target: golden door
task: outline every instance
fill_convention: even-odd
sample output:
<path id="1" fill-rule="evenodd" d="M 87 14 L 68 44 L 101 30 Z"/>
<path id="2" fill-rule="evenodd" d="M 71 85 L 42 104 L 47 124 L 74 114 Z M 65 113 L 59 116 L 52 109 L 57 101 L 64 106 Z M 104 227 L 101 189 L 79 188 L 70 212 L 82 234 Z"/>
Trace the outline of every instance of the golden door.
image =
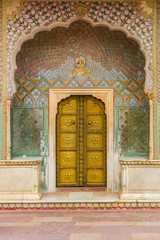
<path id="1" fill-rule="evenodd" d="M 57 160 L 56 164 L 57 172 L 57 187 L 99 187 L 97 186 L 106 187 L 106 117 L 104 109 L 104 104 L 102 101 L 95 98 L 91 96 L 81 96 L 72 96 L 63 100 L 58 104 L 57 123 Z"/>

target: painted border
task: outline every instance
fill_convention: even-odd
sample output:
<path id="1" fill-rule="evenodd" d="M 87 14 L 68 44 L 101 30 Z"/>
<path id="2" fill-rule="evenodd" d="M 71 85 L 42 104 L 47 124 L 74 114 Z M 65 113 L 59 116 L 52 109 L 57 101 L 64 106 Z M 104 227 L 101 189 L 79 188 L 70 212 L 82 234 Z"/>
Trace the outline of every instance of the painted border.
<path id="1" fill-rule="evenodd" d="M 55 203 L 51 201 L 39 202 L 41 201 L 33 202 L 29 201 L 21 202 L 15 201 L 0 202 L 0 209 L 3 210 L 18 210 L 16 209 L 23 210 L 66 210 L 71 209 L 76 210 L 80 209 L 87 210 L 100 209 L 104 210 L 115 209 L 130 209 L 134 210 L 139 209 L 146 209 L 150 210 L 154 209 L 156 210 L 160 210 L 160 201 L 140 201 L 134 200 L 136 201 L 130 201 L 118 200 L 120 201 L 110 202 L 82 202 L 57 202 Z"/>
<path id="2" fill-rule="evenodd" d="M 13 5 L 11 4 L 18 1 L 21 2 L 28 2 L 31 0 L 6 0 L 7 4 L 7 6 Z M 120 0 L 123 2 L 140 2 L 140 0 Z M 101 2 L 110 2 L 108 1 L 116 2 L 120 2 L 117 0 L 101 0 Z M 145 0 L 147 3 L 152 4 L 153 2 L 153 0 Z M 97 0 L 88 0 L 90 2 L 97 2 Z M 37 2 L 41 2 L 42 0 L 36 0 Z M 63 0 L 57 0 L 57 2 L 61 2 Z M 64 0 L 63 1 L 67 2 L 70 0 Z M 43 0 L 45 3 L 45 1 L 49 1 L 47 0 Z M 76 0 L 72 0 L 76 2 L 78 1 Z M 49 0 L 51 1 L 56 1 L 54 0 Z M 87 0 L 83 0 L 86 1 L 87 1 Z"/>

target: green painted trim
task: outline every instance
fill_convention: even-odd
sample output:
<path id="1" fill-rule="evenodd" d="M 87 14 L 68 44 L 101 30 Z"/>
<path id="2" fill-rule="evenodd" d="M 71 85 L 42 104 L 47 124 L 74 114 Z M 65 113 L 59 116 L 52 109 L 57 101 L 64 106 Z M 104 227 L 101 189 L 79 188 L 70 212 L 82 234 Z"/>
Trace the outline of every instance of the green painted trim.
<path id="1" fill-rule="evenodd" d="M 0 107 L 0 160 L 2 160 L 2 107 Z"/>

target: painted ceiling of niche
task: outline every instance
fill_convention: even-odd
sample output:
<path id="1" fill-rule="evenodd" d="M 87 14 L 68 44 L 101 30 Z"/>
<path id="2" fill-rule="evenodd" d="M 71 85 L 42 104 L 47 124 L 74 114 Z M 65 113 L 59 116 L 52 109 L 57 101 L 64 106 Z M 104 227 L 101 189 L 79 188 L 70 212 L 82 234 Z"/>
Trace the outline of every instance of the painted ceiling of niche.
<path id="1" fill-rule="evenodd" d="M 57 79 L 58 77 L 63 80 L 70 79 L 70 74 L 75 68 L 75 60 L 80 54 L 86 59 L 86 68 L 90 70 L 92 74 L 92 79 L 99 80 L 103 78 L 110 78 L 110 75 L 120 78 L 122 74 L 127 78 L 133 77 L 134 78 L 144 78 L 144 58 L 142 53 L 140 52 L 138 44 L 132 40 L 126 38 L 126 37 L 123 33 L 116 31 L 110 31 L 105 27 L 92 27 L 87 23 L 82 21 L 78 21 L 71 24 L 69 28 L 55 28 L 50 32 L 44 31 L 36 34 L 34 40 L 30 40 L 23 44 L 20 52 L 17 57 L 17 65 L 18 69 L 16 72 L 16 78 L 35 78 Z"/>
<path id="2" fill-rule="evenodd" d="M 71 18 L 76 16 L 74 8 L 78 2 L 67 2 L 43 1 L 39 2 L 35 1 L 29 1 L 22 4 L 18 3 L 10 8 L 8 8 L 7 38 L 8 52 L 8 80 L 9 78 L 9 72 L 11 68 L 11 62 L 9 60 L 14 50 L 15 51 L 17 42 L 21 35 L 26 36 L 29 34 L 31 36 L 35 31 L 38 27 L 46 27 L 50 29 L 51 25 L 54 27 L 53 23 L 57 24 L 59 22 L 67 22 Z M 87 12 L 85 17 L 89 19 L 93 22 L 98 22 L 103 24 L 107 22 L 112 26 L 122 27 L 126 29 L 129 33 L 142 41 L 144 46 L 144 49 L 148 52 L 149 56 L 152 56 L 152 16 L 151 18 L 152 9 L 144 2 L 142 5 L 138 3 L 126 2 L 116 2 L 108 1 L 106 2 L 84 2 L 85 7 L 87 7 Z M 8 92 L 12 92 L 12 88 L 11 84 L 8 84 Z"/>
<path id="3" fill-rule="evenodd" d="M 145 76 L 144 67 L 145 62 L 144 57 L 139 48 L 138 44 L 134 41 L 127 38 L 124 33 L 117 31 L 110 31 L 105 27 L 100 26 L 94 27 L 87 23 L 79 20 L 73 23 L 67 28 L 59 27 L 55 28 L 51 31 L 45 31 L 37 33 L 33 39 L 28 41 L 23 44 L 21 50 L 17 56 L 17 66 L 18 68 L 16 72 L 17 92 L 15 100 L 15 105 L 22 105 L 24 104 L 28 106 L 38 105 L 42 106 L 47 104 L 48 87 L 91 87 L 95 86 L 100 87 L 113 87 L 115 90 L 116 106 L 141 106 L 145 105 L 146 97 L 143 90 Z M 75 62 L 76 58 L 80 55 L 86 59 L 85 74 L 80 77 L 74 70 L 76 69 Z"/>

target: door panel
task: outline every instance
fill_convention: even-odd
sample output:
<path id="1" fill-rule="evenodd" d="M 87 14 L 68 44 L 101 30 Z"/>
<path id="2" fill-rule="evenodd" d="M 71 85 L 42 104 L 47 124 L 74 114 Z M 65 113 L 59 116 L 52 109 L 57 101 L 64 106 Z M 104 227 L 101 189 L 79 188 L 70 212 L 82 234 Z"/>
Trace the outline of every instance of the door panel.
<path id="1" fill-rule="evenodd" d="M 88 185 L 92 186 L 93 185 L 95 186 L 96 183 L 96 186 L 101 185 L 104 183 L 103 170 L 99 169 L 94 169 L 96 170 L 92 169 L 88 169 L 87 172 L 87 181 Z"/>
<path id="2" fill-rule="evenodd" d="M 77 99 L 75 98 L 67 98 L 65 102 L 66 103 L 62 105 L 64 106 L 61 106 L 61 114 L 76 114 L 77 112 Z"/>
<path id="3" fill-rule="evenodd" d="M 69 168 L 71 169 L 61 169 L 60 172 L 60 182 L 65 185 L 68 183 L 72 184 L 76 184 L 76 170 L 74 169 Z"/>
<path id="4" fill-rule="evenodd" d="M 87 167 L 89 168 L 93 166 L 95 167 L 99 166 L 102 167 L 103 165 L 103 153 L 101 152 L 97 152 L 98 151 L 94 152 L 88 152 L 87 155 L 87 161 L 88 159 L 87 163 Z"/>
<path id="5" fill-rule="evenodd" d="M 76 167 L 76 151 L 61 151 L 60 154 L 60 166 L 65 168 L 72 167 Z"/>
<path id="6" fill-rule="evenodd" d="M 77 133 L 61 133 L 60 138 L 60 147 L 65 149 L 68 150 L 76 149 L 77 145 L 76 147 L 76 137 Z"/>
<path id="7" fill-rule="evenodd" d="M 86 122 L 86 133 L 85 133 L 87 141 L 86 146 L 86 186 L 105 186 L 106 182 L 106 116 L 104 112 L 104 105 L 101 100 L 96 99 L 91 96 L 87 96 L 85 99 L 86 110 L 85 114 Z"/>
<path id="8" fill-rule="evenodd" d="M 102 138 L 102 134 L 96 134 L 88 133 L 87 136 L 87 148 L 90 149 L 95 149 L 93 150 L 97 149 L 96 150 L 104 148 L 103 147 Z"/>
<path id="9" fill-rule="evenodd" d="M 97 116 L 93 115 L 89 116 L 91 115 L 87 116 L 87 130 L 90 131 L 96 130 L 94 131 L 98 132 L 96 131 L 102 131 L 103 129 L 103 120 L 102 116 Z"/>
<path id="10" fill-rule="evenodd" d="M 72 131 L 76 132 L 76 126 L 77 128 L 76 124 L 77 122 L 76 120 L 76 116 L 74 115 L 68 115 L 70 116 L 66 115 L 62 115 L 64 116 L 61 116 L 60 121 L 60 130 L 63 131 L 69 131 L 74 132 Z"/>
<path id="11" fill-rule="evenodd" d="M 87 105 L 86 110 L 88 114 L 101 114 L 102 111 L 99 104 L 97 103 L 97 99 L 96 99 L 92 97 L 88 96 L 86 97 L 90 97 L 86 99 L 86 103 Z"/>
<path id="12" fill-rule="evenodd" d="M 87 187 L 106 186 L 106 116 L 104 112 L 104 105 L 101 100 L 99 100 L 91 96 L 72 96 L 68 98 L 61 101 L 58 106 L 57 123 L 57 187 L 66 186 L 78 186 Z"/>
<path id="13" fill-rule="evenodd" d="M 57 170 L 56 173 L 57 181 L 57 186 L 61 187 L 62 186 L 78 186 L 79 180 L 77 177 L 79 171 L 78 170 L 79 155 L 78 152 L 78 136 L 79 132 L 78 127 L 78 99 L 74 96 L 61 101 L 58 106 L 57 123 L 57 159 L 56 166 Z"/>

